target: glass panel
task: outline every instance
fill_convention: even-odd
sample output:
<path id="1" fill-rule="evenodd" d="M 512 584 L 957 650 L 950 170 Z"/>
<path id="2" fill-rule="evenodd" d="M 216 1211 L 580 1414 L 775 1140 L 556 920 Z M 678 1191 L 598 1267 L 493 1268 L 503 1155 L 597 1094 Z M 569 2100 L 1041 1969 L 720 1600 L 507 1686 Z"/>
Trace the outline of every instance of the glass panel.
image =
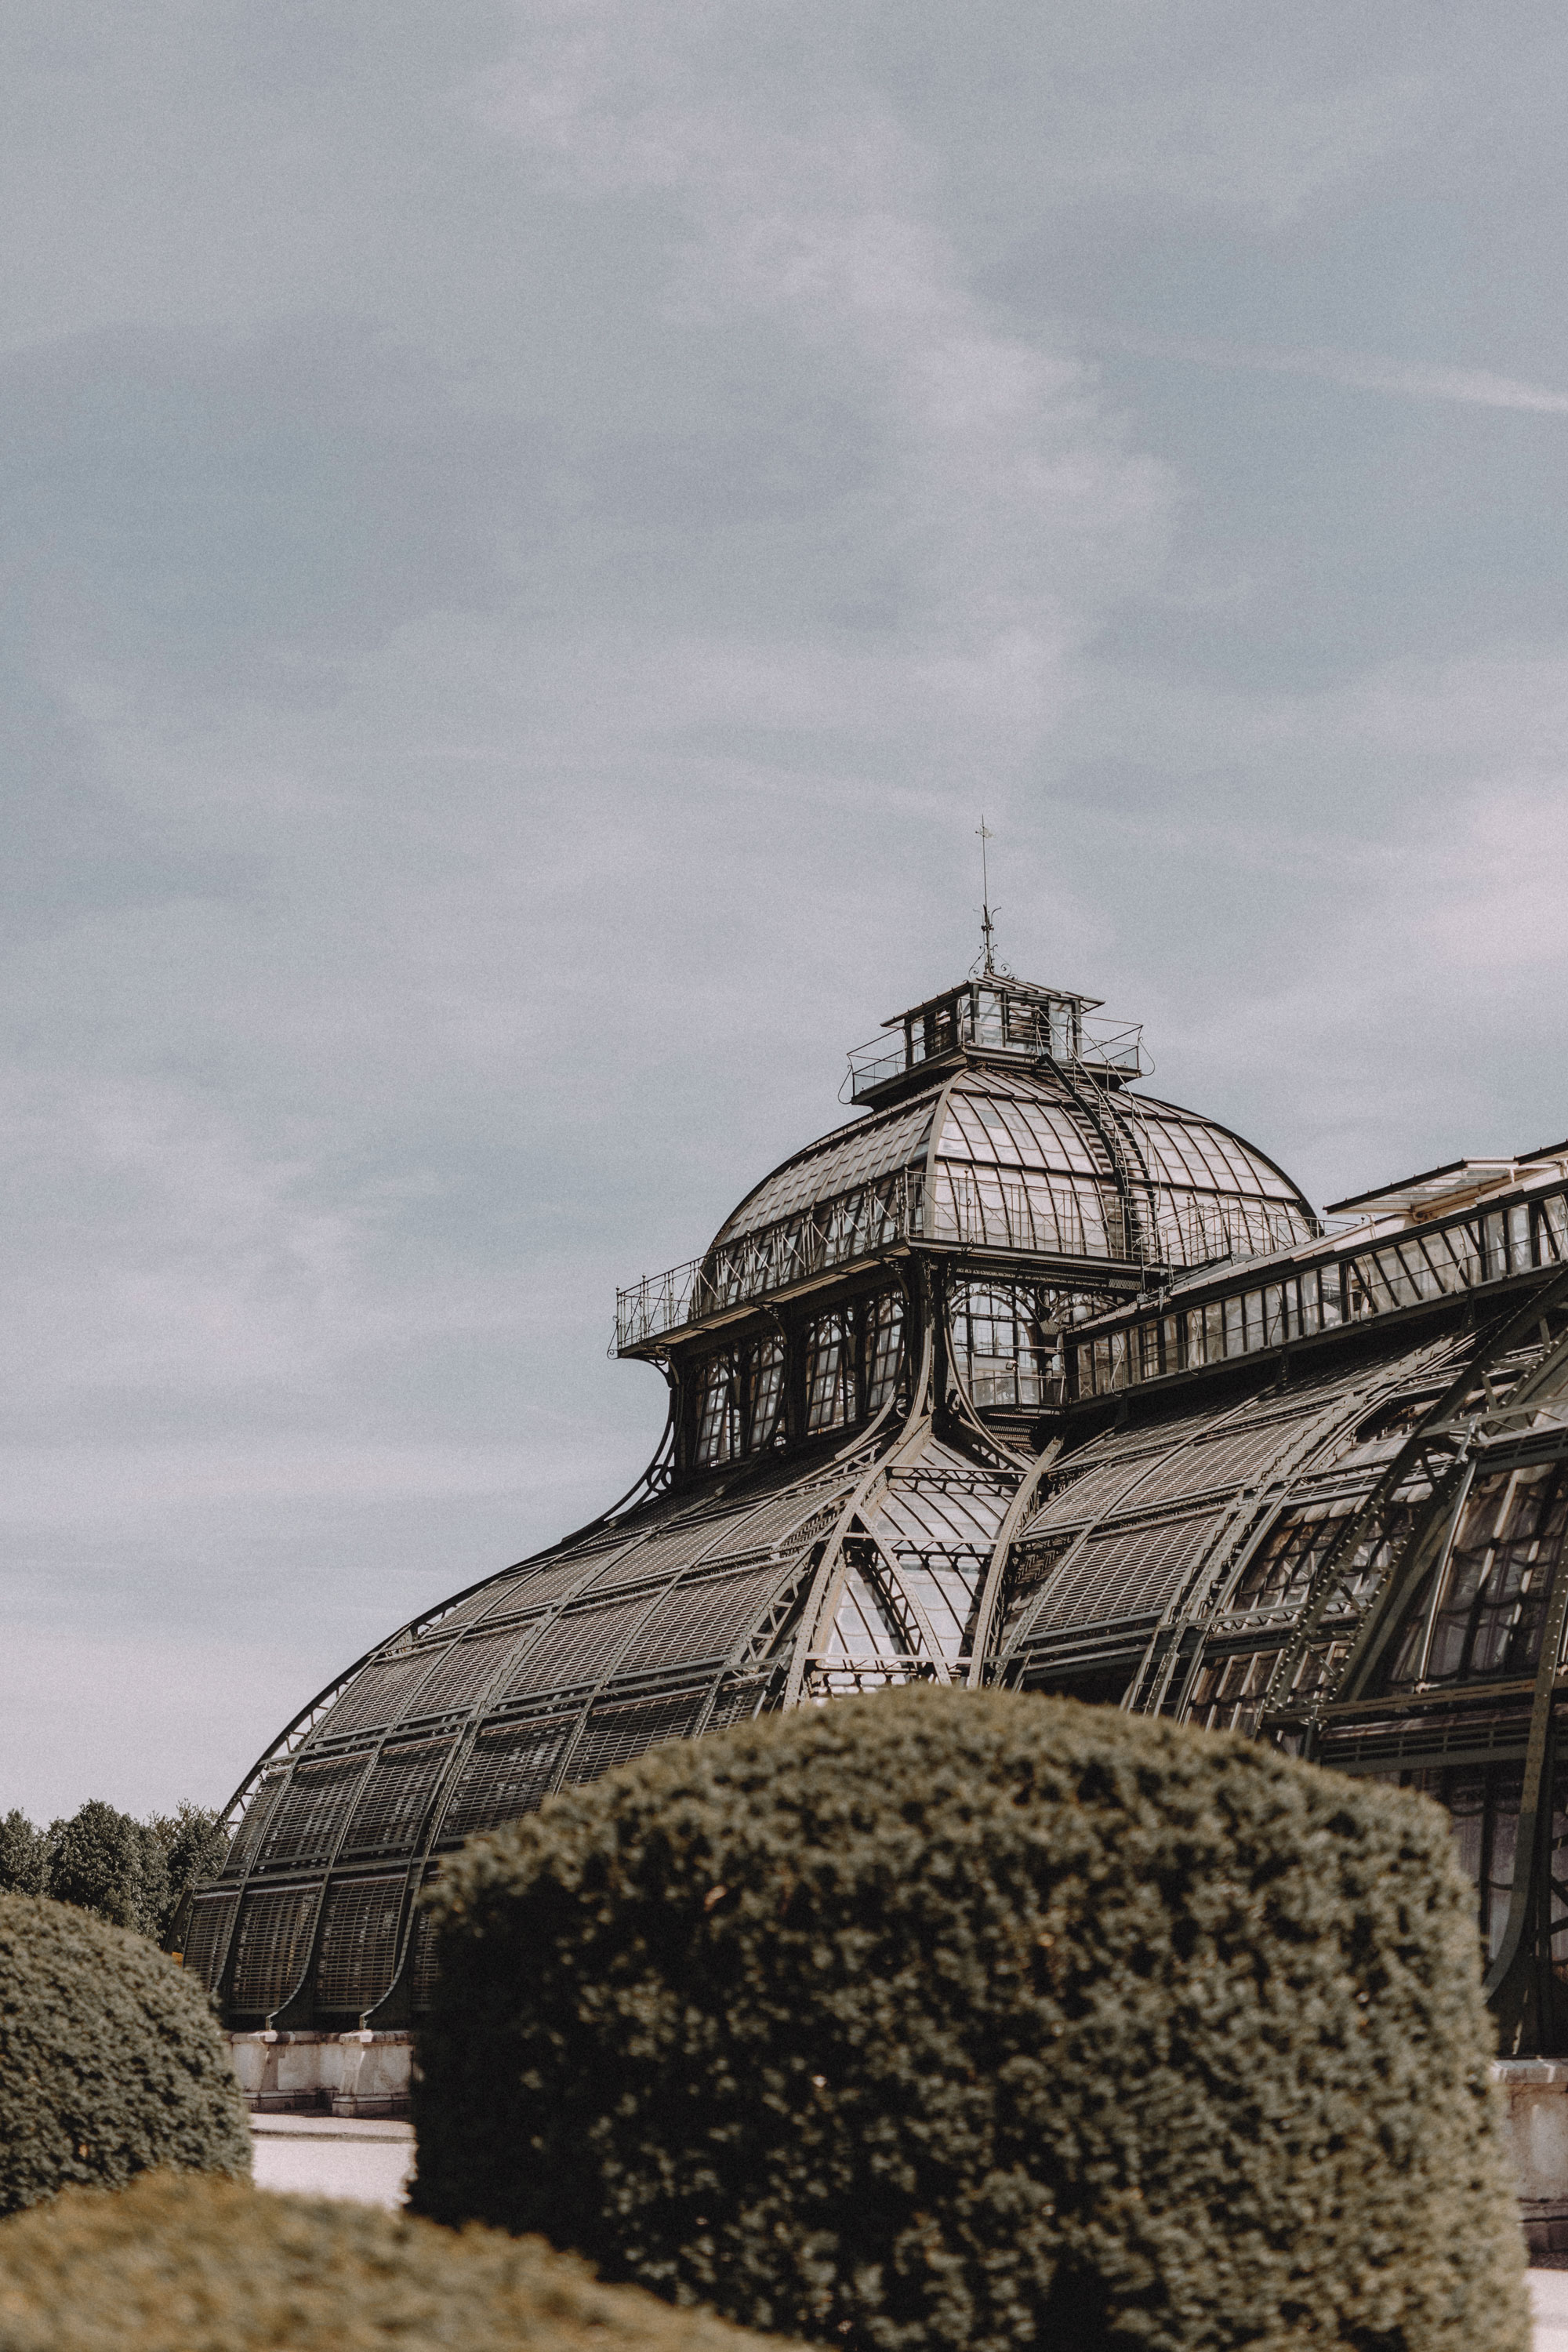
<path id="1" fill-rule="evenodd" d="M 316 1975 L 316 1998 L 325 2011 L 361 2012 L 384 1995 L 391 1981 L 395 1961 L 405 1881 L 399 1874 L 341 1883 L 331 1891 L 324 1917 Z"/>
<path id="2" fill-rule="evenodd" d="M 806 1426 L 814 1433 L 841 1425 L 854 1417 L 853 1367 L 845 1319 L 840 1314 L 820 1318 L 808 1327 L 806 1370 Z"/>
<path id="3" fill-rule="evenodd" d="M 1005 1284 L 963 1286 L 954 1296 L 951 1328 L 959 1372 L 976 1407 L 1037 1406 L 1045 1401 L 1052 1352 L 1040 1309 L 1040 1299 L 1030 1286 Z"/>
<path id="4" fill-rule="evenodd" d="M 903 1300 L 898 1293 L 888 1293 L 872 1299 L 868 1311 L 866 1339 L 867 1384 L 867 1413 L 879 1413 L 896 1393 L 903 1363 Z"/>
<path id="5" fill-rule="evenodd" d="M 1521 1203 L 1510 1207 L 1507 1213 L 1507 1242 L 1508 1262 L 1510 1271 L 1520 1271 L 1528 1268 L 1531 1263 L 1530 1233 L 1530 1212 L 1528 1203 Z"/>
<path id="6" fill-rule="evenodd" d="M 699 1367 L 695 1458 L 698 1468 L 712 1466 L 731 1460 L 739 1451 L 740 1420 L 735 1362 L 731 1352 L 724 1349 Z"/>
<path id="7" fill-rule="evenodd" d="M 1520 1677 L 1532 1673 L 1538 1657 L 1549 1579 L 1561 1553 L 1568 1514 L 1568 1477 L 1560 1465 L 1540 1465 L 1476 1481 L 1450 1555 L 1423 1679 L 1430 1683 L 1468 1678 Z"/>
<path id="8" fill-rule="evenodd" d="M 748 1451 L 756 1452 L 773 1443 L 782 1426 L 784 1391 L 784 1350 L 783 1339 L 772 1338 L 756 1342 L 746 1350 L 745 1366 L 747 1415 L 746 1442 Z"/>
<path id="9" fill-rule="evenodd" d="M 1537 1203 L 1536 1217 L 1538 1258 L 1540 1263 L 1560 1262 L 1568 1257 L 1568 1198 L 1559 1192 Z"/>

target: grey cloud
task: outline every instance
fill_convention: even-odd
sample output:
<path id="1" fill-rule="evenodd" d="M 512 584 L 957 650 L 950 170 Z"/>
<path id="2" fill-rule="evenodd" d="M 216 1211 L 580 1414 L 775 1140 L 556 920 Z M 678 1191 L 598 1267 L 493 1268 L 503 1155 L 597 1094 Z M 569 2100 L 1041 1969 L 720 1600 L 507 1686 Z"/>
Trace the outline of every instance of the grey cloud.
<path id="1" fill-rule="evenodd" d="M 837 1118 L 841 1049 L 973 957 L 978 810 L 989 813 L 1008 955 L 1148 1022 L 1163 1088 L 1237 1123 L 1322 1191 L 1566 1125 L 1552 1015 L 1568 944 L 1533 879 L 1508 950 L 1512 836 L 1550 872 L 1563 814 L 1560 421 L 1533 400 L 1568 379 L 1555 302 L 1562 26 L 1531 4 L 1508 44 L 1471 8 L 1079 7 L 857 5 L 184 6 L 13 13 L 0 158 L 9 639 L 0 755 L 15 842 L 4 940 L 8 1234 L 5 1803 L 218 1798 L 311 1687 L 412 1610 L 580 1520 L 628 1484 L 660 1423 L 658 1381 L 604 1358 L 614 1285 L 691 1254 L 767 1164 Z M 1159 357 L 1174 347 L 1308 360 L 1307 373 Z M 199 1693 L 173 1741 L 169 1693 Z"/>

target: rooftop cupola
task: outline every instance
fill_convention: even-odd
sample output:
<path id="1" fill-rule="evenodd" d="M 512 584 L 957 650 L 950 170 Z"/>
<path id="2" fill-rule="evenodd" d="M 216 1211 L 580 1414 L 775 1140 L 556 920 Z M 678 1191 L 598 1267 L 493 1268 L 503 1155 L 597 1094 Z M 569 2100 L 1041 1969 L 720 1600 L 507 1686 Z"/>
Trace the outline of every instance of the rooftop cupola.
<path id="1" fill-rule="evenodd" d="M 945 1066 L 997 1062 L 1014 1066 L 1046 1062 L 1089 1074 L 1100 1086 L 1118 1089 L 1142 1075 L 1141 1025 L 1095 1020 L 1102 1001 L 1028 982 L 989 969 L 882 1023 L 883 1034 L 849 1053 L 848 1098 L 879 1108 L 937 1076 Z"/>

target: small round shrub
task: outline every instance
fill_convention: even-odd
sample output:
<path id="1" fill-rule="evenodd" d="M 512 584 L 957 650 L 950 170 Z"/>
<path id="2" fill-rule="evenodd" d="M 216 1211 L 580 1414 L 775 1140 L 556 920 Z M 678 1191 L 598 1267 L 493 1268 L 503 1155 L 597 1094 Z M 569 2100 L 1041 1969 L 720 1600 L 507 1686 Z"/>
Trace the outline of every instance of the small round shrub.
<path id="1" fill-rule="evenodd" d="M 443 1884 L 437 2005 L 420 2038 L 415 2209 L 447 2222 L 477 2218 L 579 2250 L 605 2271 L 758 2326 L 881 2352 L 1349 2346 L 1364 2352 L 1522 2352 L 1528 2340 L 1522 2247 L 1490 2089 L 1472 1895 L 1455 1864 L 1447 1817 L 1426 1800 L 1299 1765 L 1255 1744 L 1031 1696 L 916 1688 L 764 1719 L 707 1739 L 668 1746 L 466 1849 Z"/>
<path id="2" fill-rule="evenodd" d="M 218 2179 L 149 2174 L 121 2193 L 69 2191 L 50 2204 L 0 2224 L 0 2352 L 768 2352 L 768 2347 L 706 2314 L 678 2310 L 634 2288 L 599 2286 L 585 2267 L 539 2244 L 477 2228 L 456 2233 L 372 2208 L 273 2194 Z"/>
<path id="3" fill-rule="evenodd" d="M 148 2167 L 249 2175 L 251 2158 L 249 2125 L 224 2040 L 202 1987 L 142 1937 L 68 1906 L 41 1898 L 0 1895 L 0 2214 L 12 2214 L 72 2184 L 121 2185 Z"/>

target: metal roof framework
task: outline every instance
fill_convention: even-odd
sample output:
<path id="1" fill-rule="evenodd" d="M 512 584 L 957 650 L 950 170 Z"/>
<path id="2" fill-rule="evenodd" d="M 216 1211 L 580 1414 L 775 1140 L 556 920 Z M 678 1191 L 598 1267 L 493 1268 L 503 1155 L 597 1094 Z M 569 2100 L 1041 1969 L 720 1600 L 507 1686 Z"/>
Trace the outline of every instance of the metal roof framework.
<path id="1" fill-rule="evenodd" d="M 1226 1129 L 1087 1075 L 1085 1066 L 954 1028 L 879 1108 L 790 1160 L 744 1202 L 689 1274 L 618 1324 L 619 1350 L 657 1363 L 669 1385 L 666 1437 L 633 1493 L 574 1537 L 437 1604 L 375 1646 L 300 1712 L 236 1793 L 228 1860 L 184 1922 L 184 1951 L 236 2026 L 396 2026 L 416 2020 L 433 1966 L 417 1895 L 463 1840 L 651 1748 L 767 1711 L 918 1678 L 1055 1691 L 1270 1739 L 1346 1769 L 1390 1774 L 1439 1795 L 1460 1823 L 1507 2047 L 1568 2047 L 1568 1746 L 1562 1739 L 1568 1578 L 1568 1170 L 1557 1161 L 1464 1163 L 1374 1200 L 1355 1230 L 1328 1236 L 1289 1180 Z M 1228 1255 L 1184 1247 L 1182 1220 L 1221 1202 L 1235 1224 Z"/>

